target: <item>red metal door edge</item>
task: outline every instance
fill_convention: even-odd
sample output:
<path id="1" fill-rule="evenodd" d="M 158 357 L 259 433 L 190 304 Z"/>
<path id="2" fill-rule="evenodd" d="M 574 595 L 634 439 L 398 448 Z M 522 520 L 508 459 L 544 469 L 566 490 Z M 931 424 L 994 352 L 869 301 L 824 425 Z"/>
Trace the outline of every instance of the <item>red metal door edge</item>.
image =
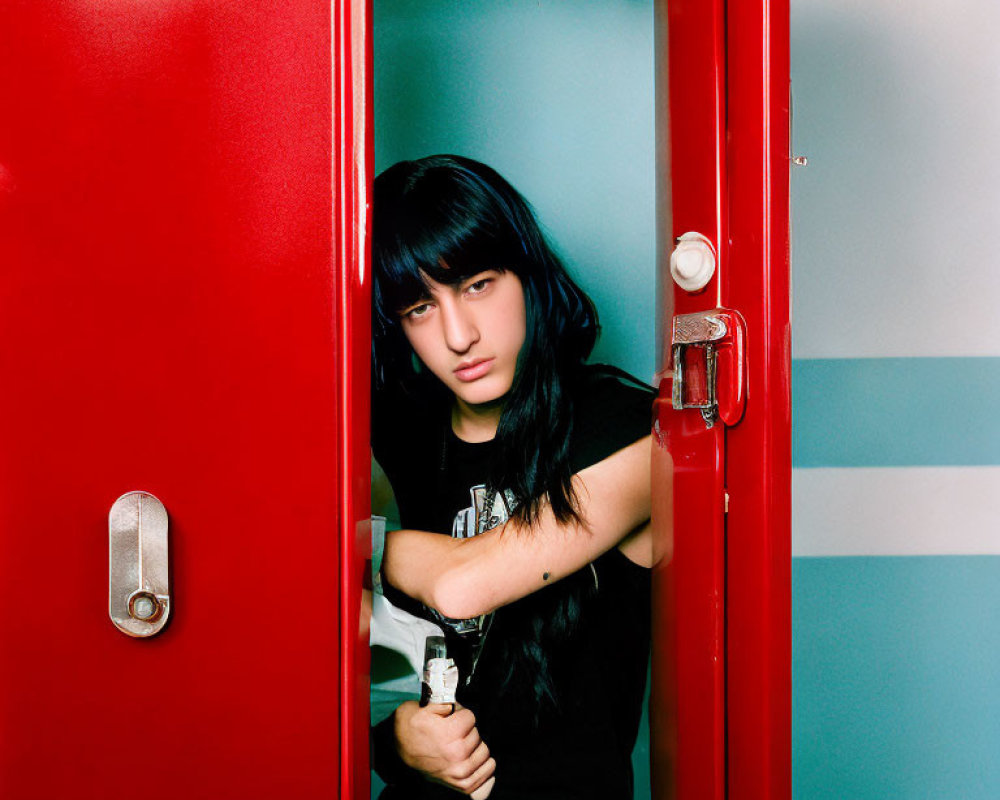
<path id="1" fill-rule="evenodd" d="M 727 431 L 727 483 L 730 499 L 727 527 L 727 705 L 729 797 L 735 800 L 791 798 L 791 499 L 789 283 L 789 0 L 771 0 L 760 4 L 729 2 L 727 9 L 730 262 L 723 279 L 723 302 L 741 310 L 748 323 L 749 399 L 745 417 L 739 425 Z"/>
<path id="2" fill-rule="evenodd" d="M 650 709 L 653 795 L 657 798 L 706 798 L 720 800 L 725 797 L 725 592 L 723 424 L 707 425 L 699 409 L 674 411 L 671 400 L 673 363 L 667 362 L 655 410 L 656 448 L 654 452 L 654 476 L 672 483 L 673 509 L 655 503 L 654 520 L 658 539 L 672 534 L 662 530 L 667 513 L 673 537 L 672 557 L 664 560 L 654 573 L 653 637 L 653 680 Z M 674 0 L 657 10 L 658 59 L 661 79 L 665 45 L 669 103 L 658 102 L 658 137 L 669 136 L 671 230 L 667 241 L 660 241 L 661 319 L 716 309 L 720 304 L 720 276 L 728 262 L 726 201 L 725 116 L 725 16 L 722 0 Z M 711 242 L 719 258 L 715 275 L 703 290 L 694 294 L 674 289 L 665 265 L 676 238 L 687 231 L 699 232 Z M 664 358 L 670 359 L 672 338 L 664 349 Z M 654 497 L 669 490 L 665 485 L 656 487 Z M 670 124 L 663 117 L 668 108 Z"/>
<path id="3" fill-rule="evenodd" d="M 334 253 L 336 261 L 337 354 L 339 363 L 337 415 L 341 447 L 338 457 L 342 506 L 339 531 L 341 575 L 339 590 L 341 660 L 340 781 L 338 797 L 365 800 L 370 797 L 369 730 L 370 653 L 368 636 L 371 545 L 370 522 L 370 342 L 371 338 L 370 297 L 370 203 L 373 157 L 371 0 L 339 0 L 332 6 L 334 115 L 333 120 Z"/>
<path id="4" fill-rule="evenodd" d="M 720 351 L 719 420 L 709 428 L 700 410 L 673 408 L 669 339 L 656 413 L 658 449 L 654 452 L 654 477 L 660 484 L 672 480 L 673 503 L 654 503 L 654 520 L 672 519 L 673 557 L 654 574 L 653 797 L 706 798 L 790 798 L 790 357 L 788 327 L 788 0 L 763 5 L 673 0 L 658 9 L 658 40 L 668 42 L 669 127 L 662 102 L 657 113 L 660 136 L 669 135 L 671 238 L 660 243 L 660 255 L 665 261 L 676 237 L 691 230 L 707 236 L 719 257 L 716 272 L 703 291 L 691 293 L 676 288 L 661 264 L 661 321 L 729 307 L 746 319 L 747 384 L 733 383 L 724 361 L 740 361 L 736 348 Z M 732 396 L 746 390 L 746 414 L 740 419 L 741 398 Z"/>

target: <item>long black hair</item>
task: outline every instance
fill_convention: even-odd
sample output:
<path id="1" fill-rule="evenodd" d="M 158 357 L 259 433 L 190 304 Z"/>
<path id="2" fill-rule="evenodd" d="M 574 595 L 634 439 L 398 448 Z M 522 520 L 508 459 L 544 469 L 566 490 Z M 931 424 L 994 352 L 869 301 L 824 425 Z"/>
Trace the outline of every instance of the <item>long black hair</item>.
<path id="1" fill-rule="evenodd" d="M 517 502 L 513 515 L 525 523 L 533 522 L 546 500 L 559 521 L 578 519 L 568 452 L 573 416 L 572 387 L 595 343 L 599 329 L 597 312 L 589 298 L 572 280 L 546 240 L 528 203 L 502 176 L 484 164 L 456 155 L 438 155 L 395 164 L 379 175 L 374 182 L 373 252 L 374 272 L 373 361 L 375 390 L 400 390 L 424 402 L 448 402 L 451 396 L 439 381 L 415 365 L 413 352 L 401 329 L 399 312 L 428 295 L 427 278 L 454 287 L 473 275 L 492 269 L 515 272 L 523 285 L 526 315 L 526 333 L 509 395 L 505 401 L 495 439 L 498 454 L 487 480 L 489 489 L 512 492 Z"/>

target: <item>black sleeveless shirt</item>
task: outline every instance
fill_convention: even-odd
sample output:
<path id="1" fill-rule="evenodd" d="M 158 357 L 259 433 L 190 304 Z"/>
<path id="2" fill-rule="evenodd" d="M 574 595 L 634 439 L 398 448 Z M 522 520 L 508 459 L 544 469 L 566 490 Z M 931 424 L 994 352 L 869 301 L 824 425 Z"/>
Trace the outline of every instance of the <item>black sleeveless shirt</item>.
<path id="1" fill-rule="evenodd" d="M 577 573 L 495 611 L 469 682 L 462 681 L 457 700 L 475 712 L 479 730 L 497 764 L 492 800 L 597 800 L 632 800 L 631 756 L 638 730 L 649 652 L 649 572 L 613 548 Z M 495 449 L 493 442 L 470 444 L 454 436 L 447 419 L 398 408 L 390 415 L 376 404 L 373 431 L 373 452 L 394 487 L 402 527 L 452 534 L 456 516 L 482 507 L 485 480 Z M 647 387 L 623 381 L 603 368 L 591 367 L 574 400 L 574 421 L 570 444 L 570 465 L 575 474 L 649 434 L 653 394 Z M 392 717 L 373 732 L 373 765 L 389 785 L 382 798 L 456 798 L 456 792 L 426 781 L 392 756 Z M 552 693 L 539 703 L 534 678 L 517 655 L 524 640 L 537 641 L 546 651 Z M 546 623 L 569 602 L 579 602 L 579 621 L 568 634 L 549 636 Z M 389 600 L 416 612 L 415 603 L 390 586 L 385 588 Z M 469 658 L 462 658 L 459 665 L 469 674 Z"/>

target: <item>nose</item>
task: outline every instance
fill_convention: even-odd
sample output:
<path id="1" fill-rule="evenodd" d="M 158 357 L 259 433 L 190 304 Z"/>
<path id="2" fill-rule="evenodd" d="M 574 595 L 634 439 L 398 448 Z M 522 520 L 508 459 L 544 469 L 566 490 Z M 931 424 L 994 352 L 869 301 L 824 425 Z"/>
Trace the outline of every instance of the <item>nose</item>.
<path id="1" fill-rule="evenodd" d="M 458 354 L 465 354 L 479 339 L 479 332 L 472 312 L 464 306 L 460 298 L 449 298 L 440 305 L 442 323 L 445 342 L 452 351 Z"/>

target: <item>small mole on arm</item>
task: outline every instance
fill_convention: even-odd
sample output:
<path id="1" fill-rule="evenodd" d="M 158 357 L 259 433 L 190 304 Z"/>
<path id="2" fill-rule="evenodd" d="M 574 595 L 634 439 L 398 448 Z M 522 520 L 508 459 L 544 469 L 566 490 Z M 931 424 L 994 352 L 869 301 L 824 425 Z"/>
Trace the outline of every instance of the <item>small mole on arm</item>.
<path id="1" fill-rule="evenodd" d="M 543 575 L 543 580 L 546 581 L 549 579 L 550 573 L 548 572 L 544 572 Z"/>

